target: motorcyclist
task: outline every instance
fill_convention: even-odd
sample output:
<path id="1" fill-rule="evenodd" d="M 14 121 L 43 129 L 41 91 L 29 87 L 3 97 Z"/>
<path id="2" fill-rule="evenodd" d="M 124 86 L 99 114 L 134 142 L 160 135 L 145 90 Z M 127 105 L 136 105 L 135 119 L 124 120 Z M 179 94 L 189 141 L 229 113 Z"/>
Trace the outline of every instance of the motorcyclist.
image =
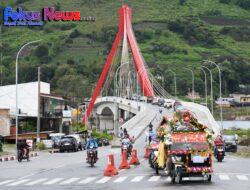
<path id="1" fill-rule="evenodd" d="M 18 151 L 22 151 L 23 152 L 23 156 L 25 156 L 26 157 L 28 161 L 30 161 L 29 156 L 29 150 L 30 146 L 27 144 L 26 139 L 22 139 L 18 141 L 17 147 Z"/>
<path id="2" fill-rule="evenodd" d="M 225 156 L 225 148 L 223 140 L 221 135 L 220 135 L 218 136 L 217 136 L 214 142 L 215 146 L 214 147 L 214 154 L 215 158 L 218 152 L 218 146 L 219 146 L 223 148 L 223 156 Z"/>
<path id="3" fill-rule="evenodd" d="M 152 141 L 156 138 L 156 133 L 154 132 L 152 127 L 149 127 L 148 138 L 149 145 L 151 142 Z M 150 124 L 152 125 L 151 122 Z"/>
<path id="4" fill-rule="evenodd" d="M 131 152 L 132 148 L 132 143 L 131 139 L 130 139 L 128 134 L 124 135 L 124 137 L 121 142 L 122 145 L 127 145 L 128 147 L 128 151 Z"/>
<path id="5" fill-rule="evenodd" d="M 89 150 L 94 150 L 95 151 L 96 159 L 98 159 L 98 149 L 97 151 L 98 147 L 98 144 L 96 139 L 92 137 L 94 136 L 90 135 L 86 144 L 87 156 L 88 157 Z"/>

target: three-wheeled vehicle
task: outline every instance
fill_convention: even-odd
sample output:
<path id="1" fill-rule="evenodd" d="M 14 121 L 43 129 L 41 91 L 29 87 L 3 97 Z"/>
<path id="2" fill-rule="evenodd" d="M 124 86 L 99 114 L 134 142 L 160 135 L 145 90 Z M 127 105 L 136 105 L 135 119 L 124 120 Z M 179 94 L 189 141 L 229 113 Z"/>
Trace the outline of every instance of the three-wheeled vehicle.
<path id="1" fill-rule="evenodd" d="M 172 139 L 172 145 L 169 146 L 168 155 L 168 159 L 167 163 L 170 171 L 170 176 L 173 183 L 182 183 L 183 177 L 202 177 L 210 182 L 211 180 L 213 170 L 212 167 L 212 151 L 210 146 L 207 140 L 205 132 L 187 131 L 178 132 L 177 133 L 173 132 L 171 135 Z"/>

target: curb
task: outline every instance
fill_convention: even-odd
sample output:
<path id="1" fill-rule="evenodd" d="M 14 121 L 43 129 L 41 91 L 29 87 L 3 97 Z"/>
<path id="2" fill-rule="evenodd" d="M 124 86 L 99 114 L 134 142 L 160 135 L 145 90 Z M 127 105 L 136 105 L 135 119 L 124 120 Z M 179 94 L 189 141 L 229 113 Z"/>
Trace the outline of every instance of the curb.
<path id="1" fill-rule="evenodd" d="M 16 160 L 16 156 L 10 156 L 6 157 L 0 157 L 0 162 L 3 162 Z M 38 152 L 33 152 L 35 153 L 30 153 L 30 157 L 34 157 L 39 156 Z"/>
<path id="2" fill-rule="evenodd" d="M 58 149 L 55 149 L 47 151 L 52 154 L 55 153 L 59 153 L 59 150 Z"/>

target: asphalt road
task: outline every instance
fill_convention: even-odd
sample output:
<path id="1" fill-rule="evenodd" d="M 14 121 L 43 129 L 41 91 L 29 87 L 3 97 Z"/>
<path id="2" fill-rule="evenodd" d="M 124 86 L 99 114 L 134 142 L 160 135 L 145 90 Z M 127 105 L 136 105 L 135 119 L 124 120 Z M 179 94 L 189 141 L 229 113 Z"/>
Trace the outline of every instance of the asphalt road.
<path id="1" fill-rule="evenodd" d="M 182 185 L 171 184 L 168 178 L 162 170 L 158 177 L 148 165 L 147 160 L 143 159 L 143 149 L 145 137 L 144 135 L 135 143 L 134 147 L 138 149 L 139 158 L 141 164 L 128 170 L 120 170 L 118 175 L 114 177 L 104 177 L 103 174 L 104 169 L 107 163 L 107 155 L 111 153 L 115 155 L 116 166 L 119 167 L 120 157 L 120 149 L 113 149 L 110 147 L 105 147 L 99 148 L 99 160 L 94 168 L 89 167 L 89 165 L 85 163 L 86 155 L 85 151 L 74 153 L 56 153 L 52 154 L 48 153 L 44 153 L 28 162 L 17 163 L 16 161 L 0 163 L 0 189 L 3 190 L 12 190 L 10 189 L 26 190 L 69 189 L 77 190 L 80 189 L 99 189 L 116 190 L 151 189 L 155 190 L 176 189 L 184 189 L 182 190 L 197 188 L 207 190 L 205 189 L 218 190 L 250 190 L 250 159 L 245 159 L 227 155 L 223 163 L 214 162 L 214 166 L 215 172 L 210 183 L 199 179 L 184 181 Z"/>

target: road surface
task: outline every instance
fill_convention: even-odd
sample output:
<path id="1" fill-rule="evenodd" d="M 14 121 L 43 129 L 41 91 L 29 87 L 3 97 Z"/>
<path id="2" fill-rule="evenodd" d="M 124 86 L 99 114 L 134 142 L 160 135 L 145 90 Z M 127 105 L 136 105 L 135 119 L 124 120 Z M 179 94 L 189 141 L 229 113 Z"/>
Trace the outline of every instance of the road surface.
<path id="1" fill-rule="evenodd" d="M 14 161 L 0 163 L 0 190 L 9 190 L 13 189 L 18 190 L 44 190 L 51 189 L 55 190 L 70 189 L 74 190 L 91 189 L 124 190 L 137 190 L 144 189 L 157 190 L 174 189 L 193 190 L 193 188 L 214 190 L 250 190 L 250 159 L 245 159 L 227 155 L 223 163 L 214 162 L 214 168 L 215 172 L 212 178 L 212 182 L 209 183 L 200 179 L 196 179 L 192 181 L 184 181 L 182 185 L 171 184 L 168 178 L 162 170 L 159 175 L 155 175 L 154 171 L 148 166 L 147 160 L 143 159 L 143 150 L 145 135 L 142 135 L 134 145 L 138 150 L 139 158 L 141 164 L 128 170 L 121 170 L 117 176 L 113 177 L 104 177 L 103 174 L 104 169 L 107 163 L 107 154 L 115 154 L 115 160 L 117 169 L 120 161 L 120 149 L 114 149 L 109 146 L 99 148 L 99 160 L 94 168 L 89 167 L 89 165 L 85 163 L 86 156 L 86 152 L 82 151 L 74 153 L 56 153 L 52 154 L 48 153 L 41 153 L 39 157 L 33 158 L 31 162 L 23 161 L 21 164 Z"/>

